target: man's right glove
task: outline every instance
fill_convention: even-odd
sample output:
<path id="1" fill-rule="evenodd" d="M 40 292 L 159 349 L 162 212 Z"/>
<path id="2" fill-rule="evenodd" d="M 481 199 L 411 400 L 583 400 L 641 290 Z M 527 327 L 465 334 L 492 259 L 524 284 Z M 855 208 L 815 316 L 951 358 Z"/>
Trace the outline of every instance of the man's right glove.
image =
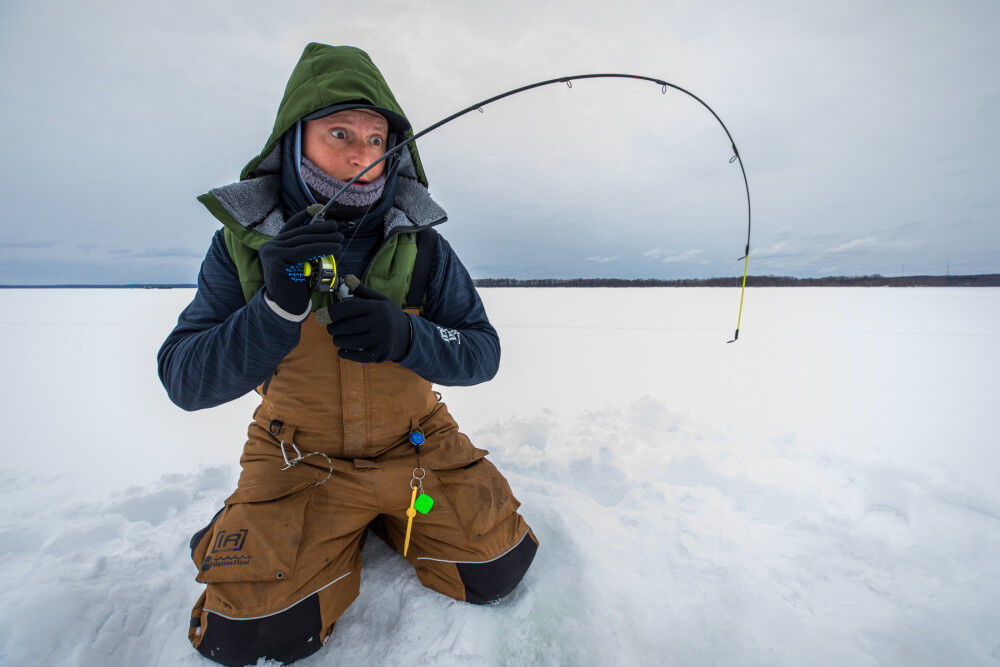
<path id="1" fill-rule="evenodd" d="M 339 357 L 361 363 L 380 363 L 386 361 L 397 361 L 407 354 L 412 338 L 410 318 L 399 306 L 384 295 L 366 285 L 358 284 L 351 291 L 352 297 L 327 307 L 329 323 L 325 326 L 339 348 Z"/>
<path id="2" fill-rule="evenodd" d="M 289 313 L 297 315 L 305 311 L 312 295 L 302 272 L 302 262 L 327 255 L 339 256 L 343 249 L 342 243 L 345 237 L 338 229 L 338 223 L 334 220 L 325 220 L 305 225 L 313 216 L 307 211 L 303 210 L 289 218 L 277 235 L 259 248 L 259 257 L 267 296 L 280 307 Z"/>

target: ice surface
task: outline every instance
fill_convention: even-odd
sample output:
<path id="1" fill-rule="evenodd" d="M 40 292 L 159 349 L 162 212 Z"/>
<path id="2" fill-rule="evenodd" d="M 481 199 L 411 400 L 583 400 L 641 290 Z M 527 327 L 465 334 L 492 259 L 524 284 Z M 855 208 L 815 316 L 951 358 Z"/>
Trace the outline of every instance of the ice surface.
<path id="1" fill-rule="evenodd" d="M 439 388 L 461 427 L 505 472 L 542 546 L 522 585 L 509 597 L 486 608 L 458 603 L 422 587 L 405 561 L 376 540 L 368 540 L 360 597 L 343 616 L 326 647 L 302 664 L 772 665 L 1000 665 L 1000 454 L 1000 289 L 750 289 L 739 343 L 729 345 L 739 293 L 730 289 L 483 289 L 483 298 L 503 344 L 501 371 L 492 382 L 472 388 Z M 186 643 L 187 614 L 199 591 L 186 544 L 232 490 L 255 394 L 213 410 L 189 414 L 170 404 L 156 377 L 155 352 L 191 296 L 191 290 L 2 290 L 0 296 L 3 422 L 7 441 L 0 473 L 0 663 L 7 665 L 207 665 Z"/>

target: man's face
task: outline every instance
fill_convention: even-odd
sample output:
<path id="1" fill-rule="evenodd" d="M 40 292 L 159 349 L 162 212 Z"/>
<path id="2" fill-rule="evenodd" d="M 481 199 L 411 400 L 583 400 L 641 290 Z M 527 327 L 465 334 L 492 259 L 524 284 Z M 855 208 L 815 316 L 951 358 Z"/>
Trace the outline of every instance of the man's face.
<path id="1" fill-rule="evenodd" d="M 387 120 L 376 112 L 365 109 L 351 109 L 306 122 L 304 126 L 303 155 L 328 174 L 342 181 L 348 181 L 385 153 L 388 128 Z M 380 176 L 386 166 L 383 161 L 364 175 L 357 183 L 368 183 Z"/>

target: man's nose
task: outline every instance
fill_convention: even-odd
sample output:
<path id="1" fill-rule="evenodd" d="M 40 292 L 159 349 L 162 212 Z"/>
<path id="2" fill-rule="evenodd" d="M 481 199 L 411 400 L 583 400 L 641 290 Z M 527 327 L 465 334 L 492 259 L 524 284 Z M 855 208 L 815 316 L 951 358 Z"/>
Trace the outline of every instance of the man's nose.
<path id="1" fill-rule="evenodd" d="M 373 147 L 363 146 L 354 149 L 351 155 L 352 164 L 362 166 L 366 166 L 379 157 L 378 153 Z"/>

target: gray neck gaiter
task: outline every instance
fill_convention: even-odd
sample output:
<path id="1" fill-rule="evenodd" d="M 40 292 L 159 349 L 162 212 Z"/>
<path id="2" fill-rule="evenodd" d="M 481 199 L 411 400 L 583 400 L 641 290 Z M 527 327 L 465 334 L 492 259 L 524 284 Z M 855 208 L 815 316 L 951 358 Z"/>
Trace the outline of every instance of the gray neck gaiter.
<path id="1" fill-rule="evenodd" d="M 301 159 L 301 175 L 306 184 L 328 199 L 337 194 L 347 183 L 331 176 L 318 167 L 303 155 Z M 359 207 L 367 207 L 372 205 L 381 197 L 386 179 L 385 170 L 379 177 L 367 184 L 354 183 L 337 199 L 337 203 Z"/>

